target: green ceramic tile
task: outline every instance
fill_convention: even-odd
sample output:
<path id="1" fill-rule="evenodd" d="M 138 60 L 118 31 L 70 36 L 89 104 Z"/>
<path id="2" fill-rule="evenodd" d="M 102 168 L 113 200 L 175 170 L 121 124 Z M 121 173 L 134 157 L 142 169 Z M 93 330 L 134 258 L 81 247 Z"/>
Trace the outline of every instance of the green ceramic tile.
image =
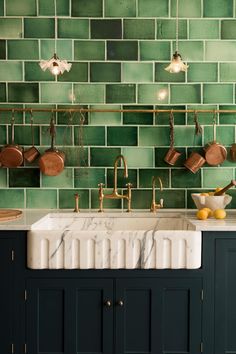
<path id="1" fill-rule="evenodd" d="M 152 199 L 152 191 L 150 190 L 133 190 L 132 193 L 132 208 L 135 209 L 148 209 L 150 210 Z M 162 197 L 163 196 L 159 197 L 162 198 Z"/>
<path id="2" fill-rule="evenodd" d="M 131 84 L 110 84 L 106 85 L 106 102 L 109 103 L 135 103 L 136 99 L 135 85 Z"/>
<path id="3" fill-rule="evenodd" d="M 203 42 L 201 41 L 193 41 L 187 40 L 189 41 L 180 41 L 179 44 L 179 51 L 181 54 L 183 61 L 203 61 L 204 49 Z"/>
<path id="4" fill-rule="evenodd" d="M 105 0 L 105 16 L 108 17 L 135 17 L 136 15 L 136 1 L 134 0 L 129 0 L 128 2 L 125 0 L 119 0 L 119 2 L 118 2 L 115 0 Z"/>
<path id="5" fill-rule="evenodd" d="M 225 168 L 219 169 L 218 167 L 216 168 L 203 168 L 203 187 L 206 188 L 213 188 L 222 187 L 226 185 L 233 179 L 234 179 L 234 169 L 232 168 Z"/>
<path id="6" fill-rule="evenodd" d="M 35 60 L 39 59 L 39 48 L 38 41 L 36 40 L 11 40 L 7 42 L 7 45 L 8 59 L 16 59 L 25 60 L 23 59 L 30 60 Z"/>
<path id="7" fill-rule="evenodd" d="M 168 146 L 169 144 L 169 127 L 140 127 L 139 130 L 139 145 L 142 146 Z"/>
<path id="8" fill-rule="evenodd" d="M 24 208 L 24 190 L 22 189 L 0 189 L 0 207 L 3 208 Z"/>
<path id="9" fill-rule="evenodd" d="M 5 8 L 4 4 L 4 0 L 1 0 L 0 3 L 0 16 L 4 16 L 4 6 Z"/>
<path id="10" fill-rule="evenodd" d="M 219 116 L 219 120 L 220 124 L 236 124 L 236 117 L 235 113 L 220 113 Z M 220 105 L 219 108 L 221 110 L 235 110 L 236 108 L 236 106 L 234 105 Z"/>
<path id="11" fill-rule="evenodd" d="M 77 193 L 78 193 L 80 198 L 79 203 L 80 210 L 81 209 L 88 209 L 89 207 L 89 192 L 88 190 L 70 189 L 62 189 L 60 190 L 59 191 L 59 208 L 62 209 L 74 209 L 75 202 L 74 199 L 74 194 Z"/>
<path id="12" fill-rule="evenodd" d="M 105 91 L 105 86 L 102 84 L 75 84 L 74 87 L 75 102 L 80 103 L 104 103 Z"/>
<path id="13" fill-rule="evenodd" d="M 168 63 L 156 63 L 155 66 L 155 81 L 158 82 L 185 82 L 185 73 L 183 72 L 181 72 L 177 74 L 173 74 L 166 71 L 165 68 L 170 64 Z"/>
<path id="14" fill-rule="evenodd" d="M 38 62 L 25 62 L 25 81 L 55 81 L 55 77 L 47 70 L 48 71 L 42 71 L 42 69 L 40 67 Z"/>
<path id="15" fill-rule="evenodd" d="M 72 40 L 64 40 L 60 39 L 56 41 L 57 50 L 57 54 L 60 59 L 72 60 L 72 47 L 73 43 Z M 55 45 L 55 41 L 53 40 L 41 40 L 40 42 L 41 54 L 40 58 L 46 60 L 47 60 L 53 56 L 54 52 Z"/>
<path id="16" fill-rule="evenodd" d="M 26 192 L 26 208 L 39 209 L 52 209 L 57 208 L 57 191 L 53 189 L 44 189 L 46 190 L 40 189 L 27 189 Z"/>
<path id="17" fill-rule="evenodd" d="M 87 146 L 105 145 L 105 129 L 104 127 L 94 126 L 96 127 L 88 126 L 84 126 L 82 131 L 83 137 L 83 144 Z M 74 134 L 74 139 L 75 145 L 81 145 L 81 138 L 80 136 L 81 132 L 81 128 L 77 127 L 75 127 Z"/>
<path id="18" fill-rule="evenodd" d="M 236 64 L 234 63 L 220 63 L 220 81 L 227 82 L 235 82 L 236 80 Z"/>
<path id="19" fill-rule="evenodd" d="M 123 80 L 121 81 L 128 82 L 153 82 L 153 64 L 151 63 L 123 63 L 122 68 L 123 76 Z"/>
<path id="20" fill-rule="evenodd" d="M 121 125 L 121 113 L 117 112 L 111 112 L 107 113 L 99 112 L 92 112 L 90 113 L 89 124 L 94 125 Z M 94 109 L 99 109 L 101 110 L 105 109 L 109 110 L 110 109 L 114 110 L 118 110 L 122 108 L 118 105 L 104 105 L 106 106 L 100 105 L 92 105 L 91 108 Z"/>
<path id="21" fill-rule="evenodd" d="M 127 147 L 123 147 L 122 149 L 122 153 L 125 157 L 129 168 L 149 168 L 154 166 L 154 152 L 153 148 Z"/>
<path id="22" fill-rule="evenodd" d="M 7 136 L 6 126 L 0 125 L 0 144 L 2 145 L 6 144 L 7 140 L 6 138 Z"/>
<path id="23" fill-rule="evenodd" d="M 72 145 L 72 127 L 68 126 L 55 126 L 56 131 L 55 140 L 55 145 L 60 145 L 64 147 L 65 146 Z M 51 137 L 49 133 L 49 126 L 42 126 L 41 129 L 41 145 L 50 145 L 51 143 Z"/>
<path id="24" fill-rule="evenodd" d="M 169 60 L 170 58 L 170 42 L 160 41 L 141 41 L 139 42 L 140 48 L 140 58 L 142 61 L 147 60 L 156 60 L 154 61 L 161 60 Z"/>
<path id="25" fill-rule="evenodd" d="M 33 118 L 34 124 L 49 124 L 51 117 L 51 112 L 33 112 Z M 35 104 L 31 105 L 33 104 L 27 105 L 26 103 L 25 107 L 27 108 L 42 109 L 51 109 L 55 108 L 55 105 L 44 105 L 40 104 L 40 105 Z M 25 115 L 25 122 L 26 124 L 30 124 L 30 113 L 29 113 Z"/>
<path id="26" fill-rule="evenodd" d="M 85 19 L 59 19 L 58 22 L 58 37 L 61 38 L 84 39 L 88 39 L 89 37 L 89 20 Z"/>
<path id="27" fill-rule="evenodd" d="M 191 0 L 193 1 L 185 0 L 179 0 L 179 17 L 191 17 L 189 18 L 196 17 L 201 17 L 201 0 Z M 176 17 L 176 0 L 171 0 L 171 15 L 172 17 Z"/>
<path id="28" fill-rule="evenodd" d="M 141 103 L 149 104 L 150 103 L 154 104 L 159 102 L 160 103 L 167 103 L 168 101 L 169 94 L 168 90 L 168 86 L 164 85 L 154 84 L 142 84 L 138 85 L 138 102 Z"/>
<path id="29" fill-rule="evenodd" d="M 108 127 L 107 130 L 107 145 L 110 146 L 130 146 L 137 145 L 137 127 Z"/>
<path id="30" fill-rule="evenodd" d="M 163 198 L 164 200 L 164 208 L 185 208 L 185 191 L 183 190 L 165 190 L 160 193 L 160 195 L 157 191 L 159 198 Z M 152 198 L 152 191 L 146 190 L 134 190 L 132 194 L 132 201 L 133 209 L 150 209 Z"/>
<path id="31" fill-rule="evenodd" d="M 103 19 L 101 20 L 91 20 L 91 39 L 118 39 L 122 38 L 122 23 L 120 19 L 116 19 L 112 20 Z"/>
<path id="32" fill-rule="evenodd" d="M 132 184 L 132 188 L 137 188 L 137 170 L 133 169 L 128 169 L 128 176 L 126 179 L 124 176 L 124 170 L 122 167 L 117 170 L 117 184 L 118 188 L 124 188 L 125 190 L 127 182 Z M 114 169 L 108 169 L 107 172 L 107 187 L 110 188 L 114 187 Z"/>
<path id="33" fill-rule="evenodd" d="M 42 83 L 41 86 L 41 102 L 44 103 L 68 103 L 72 101 L 72 85 L 69 83 Z"/>
<path id="34" fill-rule="evenodd" d="M 155 124 L 158 125 L 169 125 L 169 119 L 170 113 L 165 113 L 160 112 L 155 114 Z M 185 113 L 173 113 L 174 117 L 174 123 L 177 125 L 184 125 L 186 120 Z M 155 109 L 160 109 L 164 110 L 166 109 L 171 110 L 169 109 L 181 110 L 181 109 L 185 110 L 185 106 L 173 106 L 167 105 L 169 106 L 155 106 Z"/>
<path id="35" fill-rule="evenodd" d="M 11 124 L 11 120 L 12 112 L 10 111 L 5 111 L 7 112 L 2 111 L 1 114 L 1 124 Z M 21 112 L 16 112 L 15 110 L 14 114 L 15 122 L 16 124 L 23 123 L 23 113 Z M 23 108 L 23 105 L 7 104 L 0 104 L 0 108 L 9 108 L 13 109 L 18 108 Z"/>
<path id="36" fill-rule="evenodd" d="M 39 16 L 55 16 L 54 0 L 39 0 Z M 56 3 L 56 12 L 57 16 L 69 16 L 69 2 L 66 0 L 57 0 Z"/>
<path id="37" fill-rule="evenodd" d="M 8 101 L 11 102 L 28 102 L 34 103 L 39 102 L 39 87 L 37 83 L 9 83 L 8 86 Z"/>
<path id="38" fill-rule="evenodd" d="M 58 76 L 58 81 L 65 82 L 87 82 L 88 80 L 88 64 L 86 63 L 80 62 L 72 62 L 72 66 L 70 71 L 68 72 L 64 72 L 63 75 Z"/>
<path id="39" fill-rule="evenodd" d="M 222 20 L 221 23 L 221 39 L 236 39 L 236 32 L 235 28 L 236 24 L 236 20 Z"/>
<path id="40" fill-rule="evenodd" d="M 64 151 L 66 157 L 65 162 L 65 166 L 73 167 L 88 166 L 88 149 L 81 146 L 77 146 L 79 147 L 63 147 L 63 151 Z"/>
<path id="41" fill-rule="evenodd" d="M 22 22 L 20 18 L 1 18 L 0 21 L 0 28 L 1 38 L 22 38 L 22 33 L 23 31 L 22 26 Z"/>
<path id="42" fill-rule="evenodd" d="M 216 140 L 225 145 L 231 145 L 235 140 L 234 128 L 233 128 L 230 126 L 217 126 L 216 129 Z M 210 126 L 204 126 L 204 145 L 208 143 L 209 142 L 213 141 L 213 129 L 212 125 Z"/>
<path id="43" fill-rule="evenodd" d="M 75 169 L 74 175 L 75 174 L 74 178 L 75 188 L 97 188 L 99 183 L 101 183 L 105 184 L 105 169 L 101 168 L 78 168 L 80 169 Z"/>
<path id="44" fill-rule="evenodd" d="M 157 147 L 156 149 L 155 147 L 155 166 L 158 167 L 170 167 L 164 160 L 164 158 L 169 148 L 161 148 Z M 179 167 L 184 165 L 183 164 L 186 159 L 186 152 L 184 148 L 179 148 L 177 149 L 181 154 L 175 165 L 175 167 Z"/>
<path id="45" fill-rule="evenodd" d="M 157 31 L 156 35 L 157 39 L 175 39 L 176 37 L 176 23 L 175 19 L 167 19 L 159 20 L 158 18 L 157 23 Z M 187 39 L 187 21 L 185 20 L 179 20 L 179 39 Z"/>
<path id="46" fill-rule="evenodd" d="M 217 63 L 191 63 L 188 70 L 187 74 L 188 82 L 214 82 L 218 81 L 218 68 Z"/>
<path id="47" fill-rule="evenodd" d="M 236 55 L 236 42 L 234 41 L 207 41 L 205 45 L 205 60 L 208 61 L 234 61 L 234 59 Z"/>
<path id="48" fill-rule="evenodd" d="M 0 61 L 0 81 L 22 81 L 23 79 L 23 67 L 21 62 L 15 61 Z"/>
<path id="49" fill-rule="evenodd" d="M 24 21 L 24 37 L 27 38 L 54 38 L 55 34 L 54 33 L 54 19 L 50 18 L 25 18 Z"/>
<path id="50" fill-rule="evenodd" d="M 6 0 L 6 15 L 9 16 L 36 16 L 37 12 L 36 4 L 36 0 L 21 0 L 20 2 L 17 0 Z"/>
<path id="51" fill-rule="evenodd" d="M 57 113 L 57 120 L 58 124 L 67 125 L 87 125 L 88 123 L 88 113 L 84 113 L 82 114 L 78 111 L 72 112 L 72 114 L 69 113 L 71 112 L 63 112 L 63 111 Z M 89 107 L 86 105 L 79 105 L 81 104 L 73 105 L 63 104 L 61 105 L 57 105 L 57 108 L 60 109 L 69 109 L 67 110 L 73 109 L 80 110 L 81 108 L 86 109 Z"/>
<path id="52" fill-rule="evenodd" d="M 158 2 L 155 0 L 138 0 L 138 16 L 143 17 L 168 17 L 168 0 L 158 0 Z"/>
<path id="53" fill-rule="evenodd" d="M 153 113 L 144 112 L 140 113 L 132 112 L 124 112 L 123 115 L 123 124 L 126 125 L 153 125 Z M 129 110 L 133 109 L 144 110 L 149 110 L 153 109 L 153 106 L 125 106 L 122 108 Z"/>
<path id="54" fill-rule="evenodd" d="M 100 17 L 102 16 L 103 8 L 103 1 L 101 0 L 95 0 L 91 1 L 83 0 L 72 0 L 72 16 L 79 17 Z"/>
<path id="55" fill-rule="evenodd" d="M 7 186 L 7 169 L 1 169 L 0 172 L 0 188 L 6 188 Z"/>
<path id="56" fill-rule="evenodd" d="M 120 82 L 121 80 L 121 64 L 119 63 L 90 63 L 90 81 L 93 82 Z"/>
<path id="57" fill-rule="evenodd" d="M 6 41 L 4 40 L 0 40 L 0 57 L 1 61 L 2 59 L 6 59 Z M 8 42 L 9 44 L 9 41 Z"/>
<path id="58" fill-rule="evenodd" d="M 208 124 L 212 124 L 213 119 L 213 115 L 208 113 L 198 113 L 197 116 L 198 120 L 201 125 Z M 198 109 L 202 110 L 203 109 L 212 110 L 217 109 L 217 106 L 215 105 L 189 105 L 188 104 L 187 109 L 199 110 Z M 194 125 L 194 113 L 189 113 L 187 116 L 187 121 L 189 125 Z"/>
<path id="59" fill-rule="evenodd" d="M 171 187 L 174 188 L 200 188 L 201 186 L 201 172 L 199 171 L 195 174 L 194 174 L 186 169 L 172 169 L 171 174 Z"/>
<path id="60" fill-rule="evenodd" d="M 40 172 L 38 168 L 16 168 L 18 169 L 11 168 L 13 169 L 9 169 L 9 187 L 21 187 L 25 188 L 34 187 L 40 187 Z"/>
<path id="61" fill-rule="evenodd" d="M 107 59 L 110 60 L 119 60 L 123 61 L 132 60 L 138 60 L 138 42 L 136 41 L 108 41 L 107 44 Z"/>
<path id="62" fill-rule="evenodd" d="M 42 187 L 51 188 L 73 188 L 73 170 L 69 168 L 65 168 L 58 176 L 47 176 L 42 174 Z"/>
<path id="63" fill-rule="evenodd" d="M 6 102 L 6 85 L 4 83 L 0 83 L 0 101 L 2 102 Z"/>
<path id="64" fill-rule="evenodd" d="M 75 41 L 74 44 L 74 56 L 75 60 L 105 60 L 105 42 L 103 41 L 94 41 L 88 40 L 90 41 Z"/>
<path id="65" fill-rule="evenodd" d="M 201 101 L 201 86 L 198 84 L 187 84 L 189 85 L 183 84 L 175 84 L 171 85 L 171 103 L 177 104 L 196 103 L 200 103 Z"/>
<path id="66" fill-rule="evenodd" d="M 204 1 L 203 12 L 204 17 L 233 17 L 233 0 L 206 0 L 208 1 Z"/>
<path id="67" fill-rule="evenodd" d="M 93 166 L 99 166 L 104 167 L 108 166 L 109 167 L 114 166 L 114 163 L 117 156 L 120 155 L 121 151 L 120 148 L 114 148 L 108 147 L 110 148 L 91 148 L 90 151 L 91 158 L 90 165 Z"/>
<path id="68" fill-rule="evenodd" d="M 195 127 L 193 126 L 176 126 L 174 132 L 175 145 L 178 146 L 202 146 L 202 136 L 200 135 L 196 135 L 195 132 Z"/>
<path id="69" fill-rule="evenodd" d="M 31 146 L 32 144 L 32 138 L 31 127 L 27 125 L 21 126 L 23 125 L 15 125 L 14 131 L 15 141 L 17 143 L 21 145 L 27 145 Z M 39 145 L 39 128 L 38 126 L 34 126 L 34 139 L 35 145 Z M 10 140 L 11 129 L 9 129 L 9 142 Z"/>
<path id="70" fill-rule="evenodd" d="M 103 207 L 105 211 L 109 211 L 111 209 L 117 209 L 121 210 L 122 205 L 122 201 L 119 199 L 113 200 L 115 199 L 104 199 L 104 202 Z M 91 191 L 91 208 L 94 209 L 99 209 L 99 202 L 98 189 Z M 104 193 L 106 194 L 110 194 L 112 193 L 112 189 L 110 189 L 104 188 Z M 124 206 L 126 206 L 127 205 L 125 201 L 124 202 Z M 120 192 L 122 191 L 118 190 L 119 193 L 122 193 Z"/>
<path id="71" fill-rule="evenodd" d="M 125 19 L 123 23 L 123 33 L 124 39 L 155 39 L 155 20 L 153 19 Z"/>
<path id="72" fill-rule="evenodd" d="M 204 84 L 203 87 L 203 97 L 204 103 L 233 103 L 233 85 L 229 84 Z"/>
<path id="73" fill-rule="evenodd" d="M 199 19 L 197 20 L 190 20 L 189 23 L 189 38 L 192 39 L 219 39 L 219 21 L 217 20 L 211 20 Z"/>
<path id="74" fill-rule="evenodd" d="M 139 172 L 139 188 L 152 188 L 152 182 L 153 176 L 161 178 L 164 189 L 169 187 L 169 169 L 140 169 Z M 159 183 L 157 180 L 156 185 L 157 190 L 159 187 Z"/>

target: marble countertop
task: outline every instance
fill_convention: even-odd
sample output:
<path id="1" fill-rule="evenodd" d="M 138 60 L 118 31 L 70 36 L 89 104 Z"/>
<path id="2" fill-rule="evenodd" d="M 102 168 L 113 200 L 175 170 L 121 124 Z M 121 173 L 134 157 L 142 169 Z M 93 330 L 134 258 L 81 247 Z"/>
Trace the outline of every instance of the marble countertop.
<path id="1" fill-rule="evenodd" d="M 201 220 L 197 220 L 195 215 L 197 211 L 190 209 L 192 210 L 180 209 L 161 209 L 156 215 L 162 216 L 166 216 L 171 217 L 171 215 L 176 216 L 181 216 L 185 218 L 193 225 L 195 230 L 200 231 L 236 231 L 236 210 L 227 210 L 227 215 L 226 219 L 222 220 L 217 220 L 213 218 L 208 219 L 203 221 Z M 40 219 L 45 216 L 49 213 L 60 213 L 65 215 L 73 211 L 69 209 L 65 210 L 59 209 L 24 209 L 21 217 L 17 219 L 9 221 L 0 222 L 0 230 L 30 230 L 32 225 Z M 135 217 L 139 216 L 148 218 L 154 215 L 148 211 L 142 210 L 135 210 L 130 213 L 122 212 L 119 210 L 107 211 L 101 214 L 96 211 L 87 210 L 83 210 L 78 214 L 82 217 L 86 215 L 87 216 L 106 217 L 118 215 L 124 217 Z"/>

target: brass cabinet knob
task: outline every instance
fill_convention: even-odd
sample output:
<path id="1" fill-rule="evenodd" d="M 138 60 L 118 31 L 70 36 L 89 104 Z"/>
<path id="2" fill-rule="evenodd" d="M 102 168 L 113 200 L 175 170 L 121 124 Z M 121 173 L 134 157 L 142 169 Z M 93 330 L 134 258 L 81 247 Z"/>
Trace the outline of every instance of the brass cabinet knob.
<path id="1" fill-rule="evenodd" d="M 112 302 L 109 300 L 105 300 L 104 303 L 105 306 L 109 308 L 112 306 Z"/>
<path id="2" fill-rule="evenodd" d="M 118 306 L 123 307 L 124 305 L 124 304 L 123 300 L 118 300 L 117 303 Z"/>

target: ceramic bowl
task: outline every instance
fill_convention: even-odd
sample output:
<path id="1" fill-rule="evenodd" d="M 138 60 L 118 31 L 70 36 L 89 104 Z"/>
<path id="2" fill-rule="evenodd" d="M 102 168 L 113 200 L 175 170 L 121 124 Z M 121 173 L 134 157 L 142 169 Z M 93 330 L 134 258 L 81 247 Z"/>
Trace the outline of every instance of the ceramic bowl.
<path id="1" fill-rule="evenodd" d="M 226 206 L 231 202 L 232 198 L 231 196 L 226 194 L 221 196 L 208 196 L 200 195 L 200 193 L 192 193 L 191 195 L 194 202 L 196 206 L 199 210 L 205 207 L 209 208 L 214 211 L 214 210 L 219 209 L 225 209 Z"/>

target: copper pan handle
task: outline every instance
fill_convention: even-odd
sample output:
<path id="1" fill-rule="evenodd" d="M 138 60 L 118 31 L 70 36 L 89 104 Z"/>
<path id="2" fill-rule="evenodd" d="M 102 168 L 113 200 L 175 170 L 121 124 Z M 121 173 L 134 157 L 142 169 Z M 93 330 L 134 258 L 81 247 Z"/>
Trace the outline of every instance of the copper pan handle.
<path id="1" fill-rule="evenodd" d="M 234 186 L 236 186 L 236 180 L 233 180 L 229 183 L 231 184 L 229 184 L 222 189 L 218 192 L 214 193 L 214 196 L 221 196 L 223 194 L 229 189 Z"/>
<path id="2" fill-rule="evenodd" d="M 14 112 L 14 108 L 12 111 L 11 126 L 11 144 L 14 145 L 14 125 L 15 121 Z"/>
<path id="3" fill-rule="evenodd" d="M 50 127 L 51 143 L 51 150 L 54 150 L 54 144 L 56 131 L 55 133 L 55 124 L 53 112 L 52 111 L 52 115 L 50 123 Z"/>

